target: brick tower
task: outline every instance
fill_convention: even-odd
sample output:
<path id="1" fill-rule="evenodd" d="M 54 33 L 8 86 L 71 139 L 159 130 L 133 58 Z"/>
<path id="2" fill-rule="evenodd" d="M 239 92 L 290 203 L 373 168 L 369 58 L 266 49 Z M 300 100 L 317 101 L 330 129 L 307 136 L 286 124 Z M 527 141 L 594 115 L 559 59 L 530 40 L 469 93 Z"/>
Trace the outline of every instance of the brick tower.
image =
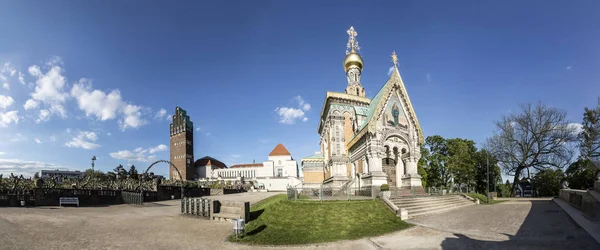
<path id="1" fill-rule="evenodd" d="M 170 161 L 179 169 L 181 176 L 184 180 L 193 180 L 195 172 L 193 166 L 194 162 L 193 149 L 193 124 L 185 110 L 177 106 L 171 125 L 170 123 Z M 170 175 L 170 180 L 179 180 L 179 176 L 174 168 L 170 165 L 169 177 Z"/>

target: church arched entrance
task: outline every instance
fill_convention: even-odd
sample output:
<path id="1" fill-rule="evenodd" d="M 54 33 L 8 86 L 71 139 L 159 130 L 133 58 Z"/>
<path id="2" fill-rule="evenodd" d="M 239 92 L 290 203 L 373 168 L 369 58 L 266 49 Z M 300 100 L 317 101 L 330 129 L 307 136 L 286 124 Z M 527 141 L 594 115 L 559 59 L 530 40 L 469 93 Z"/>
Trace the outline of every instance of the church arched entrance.
<path id="1" fill-rule="evenodd" d="M 394 159 L 390 158 L 384 158 L 382 161 L 382 167 L 383 171 L 387 176 L 387 184 L 391 187 L 395 187 L 396 185 L 396 162 Z"/>

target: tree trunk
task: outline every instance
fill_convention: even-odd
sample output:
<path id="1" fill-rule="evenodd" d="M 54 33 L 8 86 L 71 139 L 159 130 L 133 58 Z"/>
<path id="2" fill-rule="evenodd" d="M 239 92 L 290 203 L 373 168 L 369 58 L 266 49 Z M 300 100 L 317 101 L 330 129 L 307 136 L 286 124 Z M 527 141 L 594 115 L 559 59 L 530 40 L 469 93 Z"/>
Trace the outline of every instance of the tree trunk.
<path id="1" fill-rule="evenodd" d="M 511 190 L 510 197 L 514 197 L 515 193 L 515 189 L 518 181 L 519 179 L 520 172 L 522 171 L 522 168 L 517 168 L 517 171 L 516 169 L 515 174 Z"/>

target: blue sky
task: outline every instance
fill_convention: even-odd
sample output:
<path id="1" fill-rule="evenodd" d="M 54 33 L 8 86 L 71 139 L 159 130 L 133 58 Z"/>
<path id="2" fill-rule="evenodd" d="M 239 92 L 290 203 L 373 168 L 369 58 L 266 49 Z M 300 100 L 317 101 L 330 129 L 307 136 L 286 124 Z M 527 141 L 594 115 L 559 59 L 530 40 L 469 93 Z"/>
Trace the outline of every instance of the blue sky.
<path id="1" fill-rule="evenodd" d="M 567 110 L 572 122 L 581 122 L 583 107 L 595 105 L 600 92 L 600 18 L 598 1 L 485 1 L 379 1 L 369 4 L 350 1 L 304 2 L 262 1 L 243 1 L 211 3 L 207 1 L 120 1 L 2 1 L 0 11 L 0 143 L 0 173 L 31 173 L 44 168 L 86 169 L 93 155 L 98 157 L 97 168 L 107 172 L 120 163 L 145 167 L 154 159 L 168 159 L 169 153 L 163 145 L 169 144 L 167 115 L 172 115 L 177 105 L 186 109 L 195 124 L 195 158 L 209 155 L 230 164 L 265 160 L 276 143 L 283 143 L 297 160 L 319 149 L 317 127 L 326 91 L 343 92 L 347 84 L 342 65 L 349 26 L 355 26 L 365 64 L 362 81 L 369 97 L 373 97 L 387 79 L 391 52 L 397 51 L 400 71 L 425 134 L 468 138 L 480 143 L 493 132 L 493 121 L 517 109 L 519 103 L 538 101 Z M 285 120 L 274 110 L 284 108 L 298 109 L 305 105 L 304 114 Z M 167 166 L 160 166 L 154 172 L 166 174 Z"/>

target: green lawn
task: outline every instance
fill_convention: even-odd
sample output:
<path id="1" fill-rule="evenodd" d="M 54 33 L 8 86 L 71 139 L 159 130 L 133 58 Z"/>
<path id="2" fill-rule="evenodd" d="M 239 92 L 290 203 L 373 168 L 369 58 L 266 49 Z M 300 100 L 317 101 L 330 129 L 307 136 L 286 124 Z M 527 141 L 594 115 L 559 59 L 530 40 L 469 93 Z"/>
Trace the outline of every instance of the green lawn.
<path id="1" fill-rule="evenodd" d="M 229 236 L 230 241 L 249 244 L 272 245 L 286 245 L 328 242 L 347 239 L 356 239 L 371 236 L 375 236 L 410 227 L 411 225 L 403 221 L 392 213 L 384 204 L 377 200 L 355 201 L 308 201 L 304 200 L 288 201 L 286 195 L 276 195 L 256 204 L 251 207 L 251 219 L 246 225 L 246 235 L 242 238 L 236 240 L 235 235 Z"/>
<path id="2" fill-rule="evenodd" d="M 477 193 L 468 193 L 467 195 L 473 198 L 479 199 L 480 200 L 480 204 L 488 204 L 487 202 L 487 198 L 485 195 Z M 504 201 L 499 200 L 495 200 L 491 199 L 490 200 L 489 204 L 495 204 L 503 202 Z"/>

